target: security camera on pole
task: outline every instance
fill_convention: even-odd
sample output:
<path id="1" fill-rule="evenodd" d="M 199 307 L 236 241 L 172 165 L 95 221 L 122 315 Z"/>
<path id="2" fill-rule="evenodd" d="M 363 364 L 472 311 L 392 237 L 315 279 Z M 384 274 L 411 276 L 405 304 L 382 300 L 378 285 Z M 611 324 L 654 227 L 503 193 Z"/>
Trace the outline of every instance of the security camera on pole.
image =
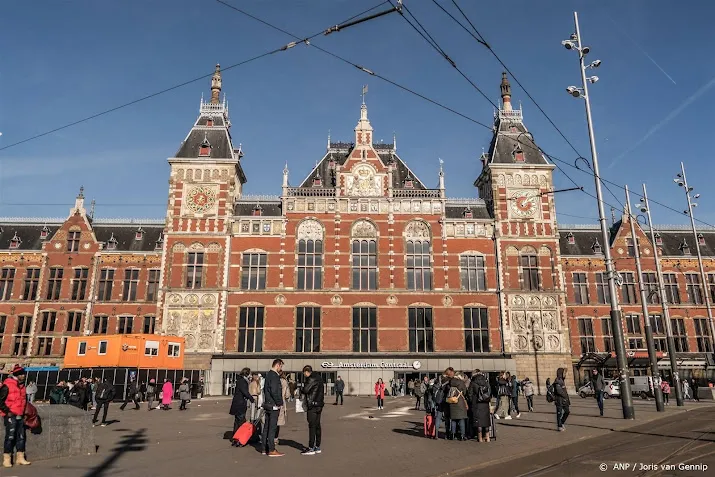
<path id="1" fill-rule="evenodd" d="M 652 244 L 655 249 L 654 253 L 654 257 L 658 279 L 659 292 L 666 332 L 666 341 L 676 399 L 677 406 L 684 406 L 683 391 L 680 382 L 675 351 L 675 345 L 669 311 L 668 300 L 665 291 L 665 287 L 660 260 L 660 255 L 657 249 L 656 240 L 648 199 L 646 185 L 643 183 L 643 197 L 641 201 L 640 211 L 647 214 L 650 235 Z"/>
<path id="2" fill-rule="evenodd" d="M 664 405 L 662 391 L 660 386 L 661 382 L 651 324 L 647 305 L 648 301 L 643 281 L 643 276 L 640 257 L 639 241 L 637 240 L 635 223 L 637 219 L 632 213 L 629 190 L 626 184 L 625 190 L 627 210 L 629 218 L 631 237 L 634 247 L 634 255 L 636 266 L 636 270 L 638 277 L 639 289 L 643 315 L 648 355 L 651 370 L 651 374 L 653 385 L 653 392 L 655 399 L 657 412 L 664 412 Z"/>
<path id="3" fill-rule="evenodd" d="M 610 297 L 610 313 L 617 363 L 619 370 L 620 391 L 623 414 L 624 419 L 634 419 L 635 415 L 632 398 L 622 322 L 621 312 L 618 305 L 618 292 L 616 284 L 616 273 L 610 250 L 610 237 L 602 197 L 602 191 L 593 125 L 592 122 L 590 100 L 588 93 L 588 83 L 592 84 L 598 81 L 598 77 L 594 76 L 586 78 L 586 68 L 598 68 L 602 62 L 598 59 L 586 66 L 585 57 L 590 51 L 589 47 L 582 46 L 577 12 L 574 12 L 575 32 L 569 39 L 561 42 L 567 50 L 575 50 L 579 56 L 579 64 L 582 82 L 582 89 L 571 85 L 566 92 L 577 98 L 583 98 L 585 102 L 586 113 L 592 160 L 592 168 L 594 175 L 600 226 L 602 235 L 604 259 L 608 278 Z"/>

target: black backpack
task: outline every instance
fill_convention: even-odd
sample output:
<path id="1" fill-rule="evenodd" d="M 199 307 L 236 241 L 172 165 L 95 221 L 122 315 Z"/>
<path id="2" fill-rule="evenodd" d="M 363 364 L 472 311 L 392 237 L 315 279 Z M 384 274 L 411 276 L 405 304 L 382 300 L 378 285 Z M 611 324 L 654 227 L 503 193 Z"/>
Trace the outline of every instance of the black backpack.
<path id="1" fill-rule="evenodd" d="M 109 386 L 103 383 L 99 385 L 99 389 L 96 398 L 99 400 L 104 401 L 108 400 L 110 395 L 110 390 Z"/>
<path id="2" fill-rule="evenodd" d="M 79 390 L 75 387 L 70 391 L 69 396 L 69 401 L 75 403 L 76 403 L 80 401 L 80 395 Z"/>
<path id="3" fill-rule="evenodd" d="M 434 403 L 438 405 L 443 403 L 445 397 L 444 386 L 440 385 L 437 389 L 435 393 L 434 399 Z"/>
<path id="4" fill-rule="evenodd" d="M 491 401 L 491 394 L 490 389 L 488 385 L 483 385 L 485 386 L 478 386 L 477 398 L 478 402 L 482 402 L 482 403 Z"/>
<path id="5" fill-rule="evenodd" d="M 547 386 L 546 398 L 547 402 L 552 403 L 555 401 L 555 392 L 553 384 Z"/>

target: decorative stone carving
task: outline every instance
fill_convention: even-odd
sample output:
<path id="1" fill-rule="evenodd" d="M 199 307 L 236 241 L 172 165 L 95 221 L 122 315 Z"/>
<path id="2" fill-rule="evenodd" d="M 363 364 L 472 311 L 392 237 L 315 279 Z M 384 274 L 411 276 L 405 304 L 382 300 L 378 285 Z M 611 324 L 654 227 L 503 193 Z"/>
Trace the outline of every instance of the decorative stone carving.
<path id="1" fill-rule="evenodd" d="M 424 222 L 420 221 L 411 221 L 405 228 L 404 234 L 405 238 L 417 238 L 421 239 L 424 238 L 429 239 L 431 236 L 430 231 L 428 227 Z"/>
<path id="2" fill-rule="evenodd" d="M 554 296 L 546 296 L 543 301 L 543 307 L 548 308 L 552 308 L 556 307 L 556 300 Z"/>
<path id="3" fill-rule="evenodd" d="M 199 319 L 197 311 L 191 311 L 185 315 L 181 322 L 181 326 L 182 330 L 194 330 L 198 329 L 199 325 Z"/>
<path id="4" fill-rule="evenodd" d="M 199 300 L 198 296 L 195 294 L 190 294 L 185 297 L 185 304 L 187 305 L 194 306 L 198 304 Z"/>
<path id="5" fill-rule="evenodd" d="M 560 345 L 560 341 L 558 337 L 554 335 L 550 335 L 547 339 L 548 346 L 548 350 L 555 351 L 559 350 Z"/>
<path id="6" fill-rule="evenodd" d="M 202 333 L 200 336 L 199 342 L 199 346 L 197 346 L 201 349 L 208 349 L 212 348 L 213 342 L 213 338 L 211 334 L 207 333 Z"/>
<path id="7" fill-rule="evenodd" d="M 318 221 L 314 220 L 303 220 L 299 225 L 297 229 L 297 240 L 323 240 L 324 233 L 322 225 Z"/>
<path id="8" fill-rule="evenodd" d="M 541 317 L 539 312 L 529 311 L 531 312 L 527 312 L 527 317 L 525 318 L 534 331 L 541 331 L 542 327 Z"/>
<path id="9" fill-rule="evenodd" d="M 215 190 L 208 187 L 192 187 L 187 194 L 186 207 L 193 212 L 198 213 L 204 212 L 212 208 L 216 202 L 217 195 Z"/>
<path id="10" fill-rule="evenodd" d="M 351 174 L 345 175 L 346 194 L 349 196 L 355 196 L 370 197 L 381 196 L 383 192 L 382 187 L 382 176 L 376 175 L 373 168 L 367 164 L 360 164 L 353 167 Z"/>
<path id="11" fill-rule="evenodd" d="M 447 295 L 445 295 L 442 300 L 443 305 L 446 307 L 448 307 L 452 305 L 453 304 L 453 300 L 451 296 Z"/>
<path id="12" fill-rule="evenodd" d="M 525 312 L 521 311 L 513 311 L 512 314 L 512 322 L 515 330 L 519 331 L 527 329 L 527 324 Z"/>
<path id="13" fill-rule="evenodd" d="M 377 238 L 377 231 L 375 227 L 371 222 L 364 220 L 358 220 L 353 224 L 351 234 L 352 238 Z"/>
<path id="14" fill-rule="evenodd" d="M 541 301 L 538 296 L 533 295 L 528 297 L 528 306 L 531 308 L 540 308 L 541 304 Z"/>
<path id="15" fill-rule="evenodd" d="M 196 339 L 194 335 L 192 334 L 187 334 L 183 337 L 185 338 L 185 343 L 186 349 L 194 349 L 196 346 Z"/>
<path id="16" fill-rule="evenodd" d="M 515 348 L 518 350 L 526 350 L 528 346 L 528 341 L 525 335 L 517 335 L 515 339 Z"/>
<path id="17" fill-rule="evenodd" d="M 387 304 L 391 306 L 393 306 L 397 305 L 398 301 L 397 297 L 394 295 L 389 295 L 386 300 Z"/>
<path id="18" fill-rule="evenodd" d="M 214 295 L 206 294 L 208 295 L 203 295 L 201 298 L 201 302 L 203 305 L 212 306 L 216 303 L 216 299 Z"/>
<path id="19" fill-rule="evenodd" d="M 176 333 L 179 329 L 181 318 L 180 312 L 175 311 L 170 314 L 169 320 L 167 325 L 167 329 L 169 332 Z"/>
<path id="20" fill-rule="evenodd" d="M 541 335 L 537 335 L 535 336 L 534 337 L 534 345 L 536 349 L 536 350 L 540 350 L 544 348 L 544 339 Z"/>
<path id="21" fill-rule="evenodd" d="M 181 303 L 182 299 L 180 295 L 178 294 L 170 294 L 168 302 L 172 305 L 178 305 Z"/>
<path id="22" fill-rule="evenodd" d="M 208 330 L 213 329 L 213 314 L 211 311 L 205 310 L 202 312 L 201 321 L 201 329 L 204 330 Z"/>
<path id="23" fill-rule="evenodd" d="M 334 306 L 338 306 L 342 304 L 342 297 L 339 295 L 333 295 L 331 298 L 331 302 Z"/>
<path id="24" fill-rule="evenodd" d="M 280 305 L 284 305 L 286 302 L 286 298 L 284 295 L 280 294 L 276 296 L 274 300 L 275 304 Z"/>
<path id="25" fill-rule="evenodd" d="M 513 305 L 517 307 L 524 307 L 525 303 L 525 301 L 524 297 L 518 295 L 513 298 Z"/>
<path id="26" fill-rule="evenodd" d="M 543 324 L 544 328 L 548 331 L 558 331 L 558 324 L 554 313 L 550 311 L 546 311 L 542 313 L 543 320 Z"/>

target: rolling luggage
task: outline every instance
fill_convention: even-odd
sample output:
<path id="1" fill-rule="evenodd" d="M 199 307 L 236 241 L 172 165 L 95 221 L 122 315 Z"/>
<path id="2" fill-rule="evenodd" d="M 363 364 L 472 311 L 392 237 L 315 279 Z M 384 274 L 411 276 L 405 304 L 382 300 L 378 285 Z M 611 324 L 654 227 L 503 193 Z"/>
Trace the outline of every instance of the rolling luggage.
<path id="1" fill-rule="evenodd" d="M 424 418 L 424 433 L 425 437 L 432 438 L 436 436 L 436 431 L 434 415 L 430 414 L 426 414 Z"/>
<path id="2" fill-rule="evenodd" d="M 260 431 L 263 414 L 262 409 L 256 418 L 252 421 L 248 421 L 242 424 L 233 436 L 233 440 L 239 443 L 240 446 L 244 446 Z"/>

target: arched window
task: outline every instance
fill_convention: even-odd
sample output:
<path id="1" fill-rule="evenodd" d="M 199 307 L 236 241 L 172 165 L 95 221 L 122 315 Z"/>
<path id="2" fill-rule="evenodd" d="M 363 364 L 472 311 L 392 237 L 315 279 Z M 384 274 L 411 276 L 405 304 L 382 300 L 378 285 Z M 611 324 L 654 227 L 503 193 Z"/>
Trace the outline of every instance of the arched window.
<path id="1" fill-rule="evenodd" d="M 375 227 L 372 223 L 362 220 L 355 223 L 352 229 L 352 288 L 356 290 L 377 290 L 377 232 Z"/>
<path id="2" fill-rule="evenodd" d="M 432 275 L 430 241 L 431 234 L 429 228 L 424 222 L 418 221 L 413 221 L 408 224 L 405 229 L 404 235 L 406 242 L 406 261 L 407 289 L 412 290 L 432 290 Z"/>
<path id="3" fill-rule="evenodd" d="M 300 290 L 314 290 L 322 288 L 323 280 L 322 274 L 323 260 L 323 229 L 321 224 L 314 220 L 305 220 L 298 225 L 297 234 L 297 281 L 296 288 Z"/>
<path id="4" fill-rule="evenodd" d="M 528 291 L 538 291 L 540 288 L 540 282 L 538 262 L 538 256 L 535 250 L 530 249 L 528 250 L 524 250 L 520 256 L 520 264 L 522 279 L 522 289 Z"/>

